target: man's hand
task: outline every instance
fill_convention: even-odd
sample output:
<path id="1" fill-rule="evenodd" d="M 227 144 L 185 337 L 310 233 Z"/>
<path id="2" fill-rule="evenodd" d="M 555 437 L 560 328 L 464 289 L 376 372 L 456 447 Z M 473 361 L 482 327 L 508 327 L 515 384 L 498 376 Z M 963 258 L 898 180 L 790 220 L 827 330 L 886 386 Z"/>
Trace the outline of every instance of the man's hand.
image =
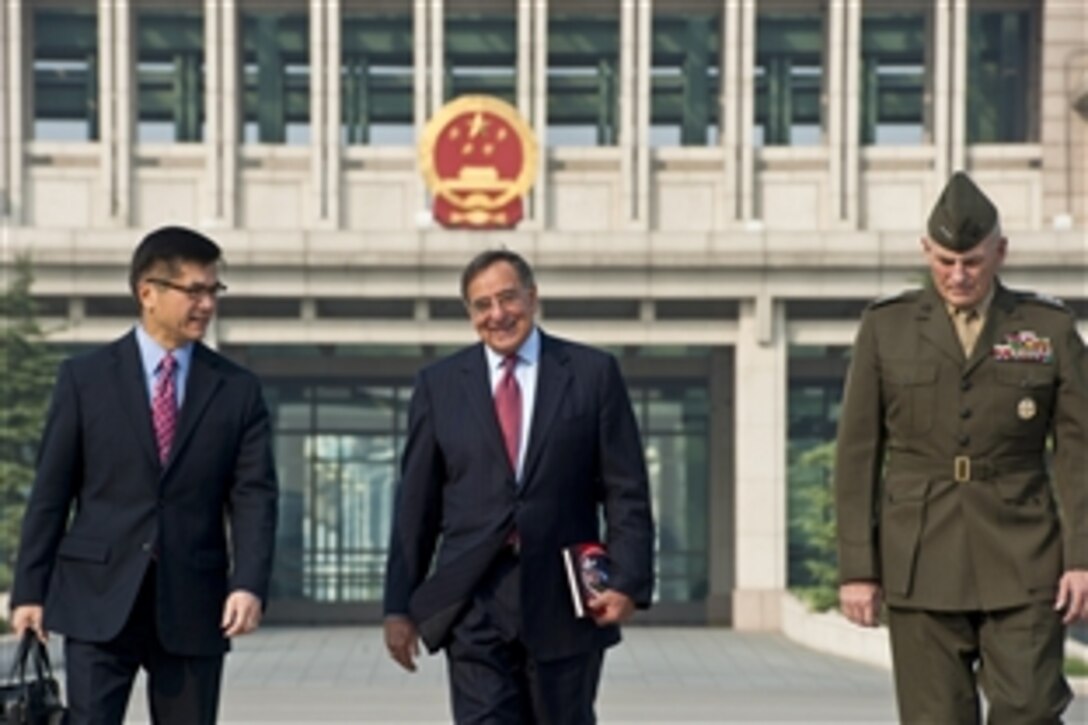
<path id="1" fill-rule="evenodd" d="M 419 640 L 415 626 L 408 617 L 401 615 L 388 615 L 384 621 L 384 636 L 386 647 L 392 659 L 409 672 L 415 672 L 417 668 L 414 660 L 420 655 Z"/>
<path id="2" fill-rule="evenodd" d="M 621 623 L 630 618 L 635 609 L 633 601 L 624 593 L 609 589 L 593 597 L 587 604 L 595 623 L 599 626 Z"/>
<path id="3" fill-rule="evenodd" d="M 1068 625 L 1078 620 L 1088 620 L 1088 570 L 1071 570 L 1065 572 L 1060 579 L 1057 599 L 1054 608 L 1059 611 L 1064 610 L 1063 624 Z"/>
<path id="4" fill-rule="evenodd" d="M 244 635 L 256 630 L 259 626 L 262 615 L 261 601 L 253 594 L 244 590 L 236 590 L 229 595 L 225 603 L 221 626 L 226 637 L 232 638 L 236 636 Z"/>
<path id="5" fill-rule="evenodd" d="M 21 638 L 25 630 L 29 629 L 35 632 L 41 642 L 46 643 L 48 635 L 43 628 L 43 607 L 39 605 L 24 605 L 15 607 L 12 613 L 11 624 L 14 633 Z"/>
<path id="6" fill-rule="evenodd" d="M 882 593 L 880 585 L 874 582 L 866 581 L 857 581 L 841 584 L 839 592 L 839 598 L 841 610 L 848 620 L 858 625 L 866 627 L 873 627 L 877 626 L 882 597 Z"/>

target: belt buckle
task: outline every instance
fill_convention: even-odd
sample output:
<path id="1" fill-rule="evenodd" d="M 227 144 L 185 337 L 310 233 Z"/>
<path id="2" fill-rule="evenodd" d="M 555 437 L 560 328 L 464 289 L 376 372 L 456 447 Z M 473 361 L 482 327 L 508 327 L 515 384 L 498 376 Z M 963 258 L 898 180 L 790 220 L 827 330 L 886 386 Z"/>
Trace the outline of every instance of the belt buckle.
<path id="1" fill-rule="evenodd" d="M 956 456 L 954 459 L 954 480 L 958 483 L 963 483 L 971 480 L 971 459 L 967 456 Z"/>

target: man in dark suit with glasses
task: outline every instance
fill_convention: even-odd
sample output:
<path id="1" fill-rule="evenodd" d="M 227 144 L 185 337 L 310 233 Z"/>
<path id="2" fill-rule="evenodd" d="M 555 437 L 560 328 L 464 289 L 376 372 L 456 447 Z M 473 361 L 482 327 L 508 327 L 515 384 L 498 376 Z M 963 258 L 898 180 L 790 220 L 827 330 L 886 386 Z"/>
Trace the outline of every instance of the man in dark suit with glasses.
<path id="1" fill-rule="evenodd" d="M 37 473 L 24 519 L 12 595 L 12 624 L 17 633 L 30 629 L 44 639 L 47 629 L 64 635 L 70 723 L 122 723 L 135 674 L 142 668 L 147 672 L 149 709 L 154 723 L 186 725 L 216 721 L 222 664 L 230 638 L 253 631 L 259 624 L 270 577 L 278 492 L 271 455 L 269 418 L 256 377 L 201 344 L 224 286 L 218 281 L 219 246 L 195 231 L 168 226 L 148 234 L 133 253 L 129 285 L 140 307 L 140 323 L 118 340 L 61 364 L 39 451 Z"/>

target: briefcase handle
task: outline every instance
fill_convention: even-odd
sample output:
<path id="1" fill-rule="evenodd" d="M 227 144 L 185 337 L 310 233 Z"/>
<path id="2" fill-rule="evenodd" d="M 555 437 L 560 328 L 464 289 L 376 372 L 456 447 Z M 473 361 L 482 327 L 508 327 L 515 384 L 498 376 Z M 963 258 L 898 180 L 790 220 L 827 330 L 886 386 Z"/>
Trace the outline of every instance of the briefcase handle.
<path id="1" fill-rule="evenodd" d="M 32 662 L 37 681 L 44 681 L 53 678 L 53 672 L 47 648 L 38 638 L 33 630 L 28 628 L 24 632 L 17 649 L 10 673 L 10 680 L 24 685 L 27 681 L 26 674 L 28 659 Z"/>

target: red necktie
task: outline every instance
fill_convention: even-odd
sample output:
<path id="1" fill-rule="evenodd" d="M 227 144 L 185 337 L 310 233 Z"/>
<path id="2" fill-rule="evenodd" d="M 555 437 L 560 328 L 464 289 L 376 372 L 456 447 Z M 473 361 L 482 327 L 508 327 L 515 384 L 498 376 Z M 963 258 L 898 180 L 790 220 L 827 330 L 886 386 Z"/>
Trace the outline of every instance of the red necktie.
<path id="1" fill-rule="evenodd" d="M 504 372 L 495 393 L 494 399 L 497 416 L 499 421 L 507 454 L 512 468 L 516 474 L 518 461 L 522 414 L 522 404 L 520 388 L 515 373 L 518 360 L 517 355 L 510 355 L 504 358 L 502 365 Z"/>
<path id="2" fill-rule="evenodd" d="M 154 391 L 152 406 L 153 423 L 160 460 L 164 465 L 168 458 L 176 429 L 177 419 L 177 405 L 175 379 L 176 361 L 171 354 L 167 352 L 160 365 L 160 373 Z"/>

